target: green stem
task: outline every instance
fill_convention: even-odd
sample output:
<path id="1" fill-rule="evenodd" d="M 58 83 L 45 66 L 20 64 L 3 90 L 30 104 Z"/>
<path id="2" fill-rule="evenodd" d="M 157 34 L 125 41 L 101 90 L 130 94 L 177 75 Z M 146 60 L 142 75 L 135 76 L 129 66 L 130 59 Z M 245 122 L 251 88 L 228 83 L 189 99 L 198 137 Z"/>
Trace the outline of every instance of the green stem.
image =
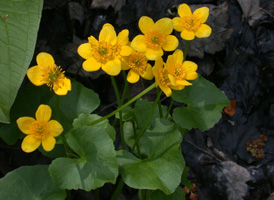
<path id="1" fill-rule="evenodd" d="M 188 41 L 186 39 L 185 43 L 184 54 L 184 62 L 186 59 L 188 46 Z"/>
<path id="2" fill-rule="evenodd" d="M 161 103 L 160 98 L 158 101 L 158 106 L 160 117 L 161 118 L 163 118 L 162 106 Z M 157 94 L 160 92 L 162 91 L 158 88 L 157 89 Z"/>
<path id="3" fill-rule="evenodd" d="M 122 116 L 122 112 L 120 109 L 119 113 L 119 117 L 120 131 L 121 136 L 122 148 L 125 149 L 125 142 L 124 138 L 123 125 Z M 114 77 L 112 75 L 111 77 L 112 85 L 113 85 L 116 96 L 117 101 L 118 105 L 118 108 L 121 107 L 121 101 L 118 88 Z"/>
<path id="4" fill-rule="evenodd" d="M 174 101 L 171 97 L 171 102 L 169 106 L 168 110 L 165 116 L 166 120 L 171 110 L 172 106 L 174 102 Z"/>
<path id="5" fill-rule="evenodd" d="M 136 126 L 135 124 L 136 120 L 132 121 L 133 128 L 135 141 L 137 139 L 137 135 Z M 135 145 L 137 146 L 137 154 L 139 158 L 141 158 L 141 154 L 139 146 L 139 144 Z"/>
<path id="6" fill-rule="evenodd" d="M 132 150 L 134 153 L 134 150 L 136 146 L 139 142 L 140 139 L 143 135 L 147 127 L 148 126 L 152 116 L 154 112 L 155 108 L 157 105 L 159 100 L 162 93 L 162 91 L 161 91 L 159 92 L 158 93 L 156 99 L 149 114 L 147 118 L 144 126 L 141 130 L 136 139 L 133 146 Z"/>
<path id="7" fill-rule="evenodd" d="M 146 193 L 146 200 L 149 200 L 150 199 L 151 191 L 152 190 L 147 190 Z"/>
<path id="8" fill-rule="evenodd" d="M 123 179 L 121 178 L 119 181 L 119 182 L 111 198 L 111 200 L 117 200 L 118 197 L 122 190 L 123 189 L 124 183 Z"/>
<path id="9" fill-rule="evenodd" d="M 148 92 L 154 88 L 155 88 L 155 83 L 154 83 L 140 93 L 126 103 L 124 104 L 120 107 L 115 110 L 107 115 L 97 120 L 91 122 L 89 125 L 93 125 L 100 122 L 105 120 L 114 115 L 118 112 L 122 110 L 126 107 L 131 104 L 138 99 Z"/>
<path id="10" fill-rule="evenodd" d="M 59 107 L 60 103 L 60 96 L 58 95 L 56 95 L 55 109 L 56 115 L 56 120 L 59 121 L 60 121 L 60 111 Z"/>

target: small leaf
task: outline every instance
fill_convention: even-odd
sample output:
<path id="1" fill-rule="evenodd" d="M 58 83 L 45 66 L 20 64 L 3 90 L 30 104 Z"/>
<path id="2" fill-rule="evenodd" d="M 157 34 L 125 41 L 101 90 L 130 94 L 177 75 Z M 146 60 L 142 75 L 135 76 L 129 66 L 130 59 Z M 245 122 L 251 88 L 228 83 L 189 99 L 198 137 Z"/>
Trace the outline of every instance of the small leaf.
<path id="1" fill-rule="evenodd" d="M 37 165 L 35 166 L 24 166 L 17 169 L 9 173 L 4 177 L 0 179 L 0 199 L 7 200 L 14 200 L 18 199 L 27 200 L 36 200 L 40 199 L 47 200 L 64 200 L 66 197 L 66 191 L 58 188 L 55 185 L 52 181 L 48 172 L 48 165 Z"/>
<path id="2" fill-rule="evenodd" d="M 81 189 L 88 191 L 102 186 L 106 183 L 109 182 L 114 184 L 118 175 L 118 167 L 116 159 L 116 151 L 115 153 L 113 142 L 108 135 L 104 129 L 98 127 L 88 126 L 78 126 L 70 131 L 67 135 L 67 142 L 73 151 L 79 155 L 79 158 L 59 158 L 55 159 L 49 167 L 49 171 L 51 176 L 53 180 L 60 188 L 65 189 L 76 189 L 74 190 Z"/>
<path id="3" fill-rule="evenodd" d="M 223 91 L 219 90 L 215 85 L 201 76 L 193 81 L 193 85 L 187 87 L 183 90 L 179 91 L 174 91 L 172 97 L 176 101 L 181 102 L 187 104 L 187 107 L 182 107 L 174 109 L 173 113 L 174 121 L 178 124 L 183 128 L 189 129 L 196 128 L 200 129 L 201 131 L 205 131 L 211 128 L 220 120 L 222 111 L 225 106 L 229 105 L 229 101 Z"/>
<path id="4" fill-rule="evenodd" d="M 0 89 L 0 122 L 6 123 L 10 123 L 10 109 L 15 99 L 20 86 L 24 78 L 32 58 L 34 50 L 42 11 L 43 1 L 31 0 L 1 0 L 0 3 L 0 24 L 0 64 L 0 78 L 1 82 Z M 3 16 L 7 17 L 2 18 Z"/>
<path id="5" fill-rule="evenodd" d="M 191 184 L 187 178 L 187 176 L 189 169 L 186 165 L 185 167 L 182 175 L 181 181 L 181 185 L 182 184 L 188 188 L 190 190 L 192 187 L 193 186 L 192 183 Z"/>
<path id="6" fill-rule="evenodd" d="M 89 126 L 91 122 L 97 120 L 101 118 L 103 118 L 99 116 L 100 115 L 85 113 L 81 113 L 78 118 L 74 119 L 73 123 L 73 127 L 84 126 L 84 125 Z M 93 125 L 95 127 L 100 127 L 104 129 L 108 134 L 110 138 L 114 141 L 115 141 L 116 137 L 116 133 L 114 128 L 109 124 L 107 119 L 106 119 L 102 121 Z"/>

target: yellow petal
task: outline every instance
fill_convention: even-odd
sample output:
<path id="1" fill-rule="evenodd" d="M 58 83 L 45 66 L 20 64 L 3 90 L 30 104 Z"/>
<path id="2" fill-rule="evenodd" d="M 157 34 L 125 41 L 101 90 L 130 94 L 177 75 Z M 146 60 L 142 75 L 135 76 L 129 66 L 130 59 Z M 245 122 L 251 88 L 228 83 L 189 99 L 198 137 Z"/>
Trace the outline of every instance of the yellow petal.
<path id="1" fill-rule="evenodd" d="M 51 65 L 55 64 L 55 62 L 53 58 L 50 54 L 43 52 L 42 52 L 38 54 L 36 58 L 36 59 L 38 66 L 43 67 L 48 67 L 46 66 Z"/>
<path id="2" fill-rule="evenodd" d="M 172 95 L 172 91 L 169 87 L 165 87 L 161 85 L 159 85 L 160 89 L 164 92 L 167 97 L 170 97 Z"/>
<path id="3" fill-rule="evenodd" d="M 130 68 L 127 63 L 123 58 L 121 61 L 121 70 L 126 70 L 130 69 Z"/>
<path id="4" fill-rule="evenodd" d="M 145 52 L 147 48 L 147 46 L 144 39 L 144 35 L 138 35 L 132 40 L 131 45 L 131 47 L 135 50 L 139 52 Z"/>
<path id="5" fill-rule="evenodd" d="M 80 56 L 85 59 L 87 59 L 91 57 L 92 57 L 92 48 L 90 43 L 83 43 L 85 44 L 81 44 L 78 48 L 77 51 Z"/>
<path id="6" fill-rule="evenodd" d="M 129 42 L 129 36 L 128 38 L 129 34 L 129 31 L 126 29 L 122 30 L 118 35 L 117 42 L 121 45 L 127 45 Z"/>
<path id="7" fill-rule="evenodd" d="M 192 40 L 196 37 L 195 36 L 194 32 L 186 30 L 185 28 L 181 33 L 181 37 L 185 40 Z"/>
<path id="8" fill-rule="evenodd" d="M 133 49 L 129 46 L 122 46 L 121 48 L 120 55 L 123 56 L 128 56 L 132 54 Z"/>
<path id="9" fill-rule="evenodd" d="M 156 28 L 162 32 L 162 33 L 166 35 L 170 35 L 172 33 L 173 29 L 173 24 L 171 19 L 169 18 L 163 18 L 159 20 L 155 23 L 155 28 Z"/>
<path id="10" fill-rule="evenodd" d="M 176 85 L 183 85 L 186 86 L 191 85 L 193 84 L 183 79 L 181 80 L 176 80 Z"/>
<path id="11" fill-rule="evenodd" d="M 174 17 L 172 20 L 173 24 L 173 27 L 176 31 L 181 32 L 183 31 L 184 27 L 182 26 L 183 22 L 182 23 L 182 18 L 178 17 Z"/>
<path id="12" fill-rule="evenodd" d="M 95 59 L 94 57 L 90 57 L 90 58 L 85 61 L 84 61 L 82 65 L 84 70 L 90 72 L 99 70 L 102 64 Z"/>
<path id="13" fill-rule="evenodd" d="M 121 70 L 121 62 L 118 58 L 114 58 L 116 59 L 109 61 L 106 63 L 102 65 L 102 70 L 103 70 L 108 74 L 112 76 L 115 76 L 119 74 Z"/>
<path id="14" fill-rule="evenodd" d="M 176 85 L 176 81 L 174 77 L 172 75 L 168 74 L 168 77 L 170 81 L 171 85 Z"/>
<path id="15" fill-rule="evenodd" d="M 209 8 L 207 7 L 203 7 L 196 9 L 193 13 L 193 15 L 197 16 L 200 20 L 201 23 L 205 23 L 206 22 L 209 15 Z"/>
<path id="16" fill-rule="evenodd" d="M 91 46 L 97 46 L 98 45 L 98 41 L 94 36 L 90 36 L 89 38 L 88 36 L 88 40 Z"/>
<path id="17" fill-rule="evenodd" d="M 155 62 L 153 69 L 152 67 L 152 72 L 154 76 L 157 76 L 159 70 L 162 70 L 164 64 L 163 61 L 162 57 L 160 57 L 156 59 Z"/>
<path id="18" fill-rule="evenodd" d="M 56 142 L 55 138 L 51 135 L 48 134 L 48 135 L 43 138 L 42 141 L 42 146 L 44 150 L 48 152 L 52 150 L 55 146 Z"/>
<path id="19" fill-rule="evenodd" d="M 130 83 L 135 83 L 139 81 L 140 77 L 140 75 L 135 71 L 131 69 L 128 73 L 127 76 L 127 81 Z"/>
<path id="20" fill-rule="evenodd" d="M 22 144 L 21 145 L 22 150 L 27 153 L 29 153 L 34 151 L 39 147 L 41 143 L 41 139 L 37 139 L 31 135 L 27 135 L 23 140 Z"/>
<path id="21" fill-rule="evenodd" d="M 16 122 L 19 129 L 25 134 L 31 134 L 32 123 L 35 122 L 35 119 L 31 117 L 22 117 L 18 118 Z"/>
<path id="22" fill-rule="evenodd" d="M 185 17 L 186 16 L 192 15 L 192 12 L 190 8 L 187 4 L 181 4 L 178 9 L 178 13 L 181 18 Z"/>
<path id="23" fill-rule="evenodd" d="M 163 54 L 163 50 L 161 48 L 157 50 L 152 49 L 148 48 L 147 47 L 146 56 L 148 60 L 156 60 L 157 58 L 162 56 Z"/>
<path id="24" fill-rule="evenodd" d="M 115 45 L 117 42 L 117 36 L 115 31 L 113 27 L 109 24 L 110 25 L 104 26 L 103 27 L 99 34 L 99 39 L 100 43 L 101 41 L 105 41 L 111 44 L 111 45 Z"/>
<path id="25" fill-rule="evenodd" d="M 183 62 L 184 57 L 183 52 L 182 50 L 178 49 L 173 53 L 174 60 L 175 58 L 175 63 L 177 63 L 182 64 Z"/>
<path id="26" fill-rule="evenodd" d="M 169 35 L 165 37 L 165 42 L 162 46 L 162 48 L 166 51 L 173 51 L 178 47 L 179 43 L 178 39 L 176 39 L 178 38 L 172 35 Z"/>
<path id="27" fill-rule="evenodd" d="M 66 78 L 64 78 L 63 86 L 62 84 L 61 87 L 53 87 L 55 94 L 60 95 L 66 95 L 69 90 L 70 92 L 71 88 L 71 83 L 70 79 Z M 55 89 L 56 88 L 58 89 Z"/>
<path id="28" fill-rule="evenodd" d="M 198 67 L 199 66 L 195 63 L 191 61 L 185 61 L 183 64 L 183 68 L 185 69 L 187 73 L 192 72 L 196 72 L 196 71 Z"/>
<path id="29" fill-rule="evenodd" d="M 30 68 L 27 70 L 27 75 L 29 79 L 33 84 L 37 86 L 40 86 L 46 83 L 43 80 L 43 74 L 44 74 L 40 67 L 39 66 L 35 66 Z"/>
<path id="30" fill-rule="evenodd" d="M 62 126 L 58 121 L 54 120 L 50 120 L 48 123 L 48 133 L 53 136 L 56 137 L 60 135 L 63 131 L 63 127 Z"/>
<path id="31" fill-rule="evenodd" d="M 198 76 L 199 75 L 195 72 L 189 72 L 191 73 L 187 73 L 185 76 L 185 79 L 188 80 L 195 80 Z"/>
<path id="32" fill-rule="evenodd" d="M 154 22 L 150 17 L 144 16 L 140 18 L 138 23 L 139 27 L 139 28 L 143 34 L 145 34 L 149 31 L 154 27 Z"/>
<path id="33" fill-rule="evenodd" d="M 50 120 L 52 112 L 51 108 L 47 105 L 41 104 L 38 108 L 35 115 L 38 122 L 39 121 L 43 121 L 48 122 Z"/>
<path id="34" fill-rule="evenodd" d="M 144 73 L 140 74 L 144 79 L 148 80 L 152 80 L 154 76 L 153 75 L 152 70 L 152 66 L 149 64 L 147 64 L 146 71 Z"/>
<path id="35" fill-rule="evenodd" d="M 195 34 L 198 38 L 205 38 L 210 36 L 212 31 L 211 27 L 205 24 L 201 24 L 200 28 L 199 28 Z"/>
<path id="36" fill-rule="evenodd" d="M 181 90 L 185 88 L 185 85 L 177 85 L 175 86 L 170 86 L 171 89 L 176 90 Z"/>

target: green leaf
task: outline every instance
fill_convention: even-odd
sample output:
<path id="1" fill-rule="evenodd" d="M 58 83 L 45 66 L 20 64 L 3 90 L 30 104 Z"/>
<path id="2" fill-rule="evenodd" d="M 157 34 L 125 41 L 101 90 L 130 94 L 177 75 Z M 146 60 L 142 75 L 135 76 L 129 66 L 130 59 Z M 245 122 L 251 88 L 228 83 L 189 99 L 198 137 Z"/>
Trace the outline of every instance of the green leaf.
<path id="1" fill-rule="evenodd" d="M 122 117 L 123 121 L 128 121 L 133 120 L 134 116 L 133 109 L 129 106 L 125 107 L 122 111 Z M 115 117 L 119 119 L 119 113 L 118 111 L 115 115 Z"/>
<path id="2" fill-rule="evenodd" d="M 140 129 L 144 126 L 148 116 L 150 114 L 153 103 L 154 102 L 149 102 L 148 100 L 144 99 L 139 99 L 135 104 L 134 109 L 134 113 L 136 117 L 136 120 L 138 128 Z M 155 117 L 156 118 L 160 118 L 159 110 L 156 108 L 150 120 L 150 125 L 153 125 Z M 167 112 L 167 108 L 166 106 L 162 106 L 162 110 L 164 114 L 165 113 Z"/>
<path id="3" fill-rule="evenodd" d="M 175 101 L 180 102 L 187 104 L 187 107 L 182 107 L 174 109 L 173 114 L 174 121 L 178 124 L 183 128 L 189 129 L 196 128 L 200 129 L 201 131 L 205 131 L 211 128 L 219 121 L 221 117 L 221 113 L 224 107 L 230 104 L 229 101 L 223 91 L 219 90 L 215 85 L 201 76 L 199 76 L 196 80 L 192 81 L 193 85 L 187 87 L 183 90 L 177 91 L 173 91 L 172 97 Z"/>
<path id="4" fill-rule="evenodd" d="M 159 190 L 153 191 L 148 198 L 148 200 L 185 200 L 185 194 L 184 190 L 180 187 L 177 187 L 176 191 L 173 193 L 169 195 L 164 194 L 164 193 Z"/>
<path id="5" fill-rule="evenodd" d="M 51 176 L 53 180 L 60 188 L 65 189 L 81 189 L 88 191 L 95 189 L 102 186 L 106 183 L 109 182 L 114 184 L 118 175 L 118 165 L 116 159 L 116 151 L 115 153 L 113 142 L 104 129 L 98 127 L 88 126 L 78 126 L 70 131 L 67 135 L 67 142 L 73 151 L 79 155 L 79 158 L 59 158 L 55 159 L 49 167 L 49 171 Z"/>
<path id="6" fill-rule="evenodd" d="M 85 125 L 89 126 L 89 124 L 93 121 L 97 120 L 101 118 L 103 118 L 96 114 L 83 113 L 81 114 L 80 114 L 78 118 L 74 119 L 73 123 L 73 127 L 83 126 Z M 116 133 L 114 128 L 110 125 L 107 119 L 104 120 L 92 126 L 96 127 L 100 127 L 104 129 L 108 134 L 110 138 L 114 141 L 115 141 L 116 137 Z"/>
<path id="7" fill-rule="evenodd" d="M 0 78 L 1 82 L 0 89 L 0 122 L 6 123 L 10 123 L 10 109 L 15 99 L 20 86 L 24 78 L 32 58 L 34 50 L 40 21 L 43 2 L 42 0 L 36 1 L 38 0 L 1 0 L 0 3 L 0 48 Z"/>
<path id="8" fill-rule="evenodd" d="M 155 126 L 145 132 L 144 136 L 141 137 L 140 142 L 140 148 L 143 155 L 146 155 L 147 159 L 139 159 L 129 152 L 122 150 L 117 153 L 117 157 L 123 179 L 128 186 L 138 189 L 148 189 L 153 190 L 158 189 L 162 191 L 166 194 L 170 194 L 174 192 L 180 183 L 185 163 L 182 154 L 180 150 L 180 146 L 182 139 L 180 132 L 177 129 L 174 123 L 164 120 L 156 119 Z"/>
<path id="9" fill-rule="evenodd" d="M 64 132 L 65 132 L 69 131 L 72 127 L 72 123 L 74 119 L 78 117 L 81 113 L 90 113 L 94 111 L 99 105 L 100 104 L 100 100 L 97 94 L 92 90 L 85 87 L 80 83 L 76 81 L 72 81 L 72 90 L 68 92 L 68 94 L 64 96 L 56 96 L 56 95 L 51 99 L 50 104 L 53 107 L 55 107 L 57 98 L 59 98 L 59 105 L 60 119 L 58 119 L 58 114 L 57 112 L 53 113 L 53 116 L 62 124 L 64 128 Z"/>
<path id="10" fill-rule="evenodd" d="M 64 200 L 66 197 L 66 191 L 58 188 L 55 185 L 52 181 L 48 172 L 48 165 L 37 165 L 35 166 L 24 166 L 10 172 L 4 177 L 0 179 L 0 199 L 7 200 L 15 200 L 19 199 L 26 200 L 39 200 L 37 199 L 46 200 Z"/>
<path id="11" fill-rule="evenodd" d="M 48 87 L 44 85 L 39 87 L 35 86 L 29 82 L 26 86 L 19 90 L 18 94 L 12 107 L 10 113 L 11 118 L 11 122 L 10 124 L 6 124 L 0 123 L 0 136 L 7 144 L 12 145 L 18 140 L 16 139 L 22 138 L 25 136 L 19 129 L 17 126 L 16 121 L 19 117 L 23 117 L 27 116 L 35 118 L 35 113 L 40 104 L 46 104 L 48 105 L 49 100 L 53 94 L 53 92 L 49 90 L 49 88 Z M 53 113 L 55 112 L 53 108 Z"/>

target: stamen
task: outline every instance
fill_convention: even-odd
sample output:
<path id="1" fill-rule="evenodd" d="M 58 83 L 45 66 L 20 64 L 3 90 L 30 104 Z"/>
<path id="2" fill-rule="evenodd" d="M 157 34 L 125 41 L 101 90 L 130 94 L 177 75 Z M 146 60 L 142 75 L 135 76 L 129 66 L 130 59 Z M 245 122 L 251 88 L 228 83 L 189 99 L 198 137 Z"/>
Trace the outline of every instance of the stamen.
<path id="1" fill-rule="evenodd" d="M 47 129 L 47 123 L 43 121 L 36 121 L 32 123 L 31 132 L 35 138 L 40 139 L 47 135 L 48 134 Z"/>
<path id="2" fill-rule="evenodd" d="M 199 18 L 195 15 L 190 15 L 192 16 L 186 16 L 183 18 L 183 22 L 182 23 L 185 29 L 187 29 L 187 30 L 196 32 L 200 26 L 201 24 L 201 22 Z"/>
<path id="3" fill-rule="evenodd" d="M 62 87 L 64 85 L 64 81 L 63 81 L 65 77 L 64 75 L 64 71 L 62 71 L 61 67 L 54 64 L 43 68 L 42 80 L 46 85 L 55 90 Z"/>
<path id="4" fill-rule="evenodd" d="M 161 31 L 157 30 L 153 30 L 146 33 L 145 37 L 145 41 L 148 47 L 156 50 L 160 48 L 161 48 L 165 41 L 165 36 Z"/>
<path id="5" fill-rule="evenodd" d="M 129 57 L 128 62 L 128 64 L 130 68 L 135 70 L 140 73 L 144 73 L 146 70 L 147 64 L 147 60 L 145 56 L 145 55 L 142 54 L 138 52 L 133 54 Z"/>
<path id="6" fill-rule="evenodd" d="M 104 41 L 100 42 L 99 42 L 97 46 L 93 46 L 93 49 L 92 49 L 94 57 L 96 58 L 96 60 L 102 63 L 103 63 L 113 58 L 113 54 L 115 53 L 113 50 L 112 46 L 108 43 Z"/>

